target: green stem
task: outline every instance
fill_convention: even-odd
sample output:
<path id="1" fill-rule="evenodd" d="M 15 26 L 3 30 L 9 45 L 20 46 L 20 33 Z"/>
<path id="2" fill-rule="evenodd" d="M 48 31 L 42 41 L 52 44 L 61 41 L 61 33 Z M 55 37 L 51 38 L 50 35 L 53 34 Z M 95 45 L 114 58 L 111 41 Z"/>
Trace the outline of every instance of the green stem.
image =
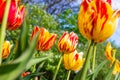
<path id="1" fill-rule="evenodd" d="M 83 66 L 83 68 L 81 73 L 80 75 L 80 71 L 78 76 L 82 76 L 79 78 L 76 79 L 78 80 L 86 80 L 86 76 L 88 69 L 88 68 L 90 65 L 91 54 L 92 54 L 94 43 L 95 42 L 91 41 L 90 46 L 88 49 L 88 50 L 85 62 Z"/>
<path id="2" fill-rule="evenodd" d="M 69 80 L 70 76 L 71 70 L 68 71 L 67 80 Z"/>
<path id="3" fill-rule="evenodd" d="M 7 24 L 8 15 L 10 6 L 11 0 L 6 0 L 6 6 L 4 12 L 5 10 L 4 14 L 1 27 L 0 32 L 0 65 L 2 62 L 2 46 L 4 41 L 6 28 Z"/>
<path id="4" fill-rule="evenodd" d="M 59 62 L 57 66 L 57 68 L 54 75 L 52 80 L 56 80 L 56 78 L 58 71 L 60 67 L 60 65 L 62 61 L 62 56 L 61 54 Z"/>
<path id="5" fill-rule="evenodd" d="M 95 65 L 96 52 L 96 43 L 93 48 L 93 56 L 92 67 L 92 71 L 94 71 Z"/>

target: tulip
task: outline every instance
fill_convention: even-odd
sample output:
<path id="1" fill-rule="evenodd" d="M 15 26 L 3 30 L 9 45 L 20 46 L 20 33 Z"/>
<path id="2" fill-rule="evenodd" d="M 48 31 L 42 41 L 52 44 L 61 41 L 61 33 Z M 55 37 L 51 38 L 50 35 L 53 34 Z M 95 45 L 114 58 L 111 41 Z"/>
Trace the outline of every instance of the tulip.
<path id="1" fill-rule="evenodd" d="M 70 53 L 74 51 L 75 51 L 76 47 L 78 43 L 78 36 L 73 32 L 72 32 L 69 34 L 68 32 L 64 32 L 60 39 L 59 38 L 58 47 L 59 51 L 63 52 Z"/>
<path id="2" fill-rule="evenodd" d="M 114 53 L 113 55 L 113 50 L 111 46 L 111 44 L 112 43 L 108 42 L 106 48 L 105 54 L 107 59 L 111 61 L 115 60 L 115 58 L 113 57 Z"/>
<path id="3" fill-rule="evenodd" d="M 22 23 L 23 22 L 25 9 L 23 5 L 19 6 L 21 7 L 18 6 L 20 2 L 19 0 L 11 0 L 11 2 L 8 16 L 7 27 L 9 30 L 14 30 L 20 27 Z M 1 0 L 0 3 L 0 23 L 1 25 L 4 13 L 6 2 L 6 0 Z"/>
<path id="4" fill-rule="evenodd" d="M 114 75 L 118 74 L 119 72 L 120 74 L 120 61 L 118 60 L 116 60 L 115 66 L 113 72 Z"/>
<path id="5" fill-rule="evenodd" d="M 111 6 L 111 0 L 83 0 L 81 4 L 80 11 L 78 15 L 78 23 L 79 29 L 82 35 L 89 40 L 91 40 L 97 43 L 102 42 L 109 38 L 115 31 L 118 23 L 118 18 L 120 15 L 120 11 L 118 10 L 113 10 Z"/>
<path id="6" fill-rule="evenodd" d="M 49 30 L 46 30 L 46 29 L 42 27 L 43 28 L 39 28 L 37 25 L 33 30 L 31 38 L 33 38 L 35 36 L 37 32 L 40 32 L 39 35 L 37 42 L 37 44 L 36 49 L 40 51 L 46 51 L 50 49 L 53 45 L 55 42 L 57 35 L 56 34 L 52 34 L 47 31 Z"/>
<path id="7" fill-rule="evenodd" d="M 83 65 L 84 61 L 84 59 L 82 59 L 83 53 L 81 53 L 83 52 L 79 53 L 76 51 L 73 52 L 68 54 L 69 53 L 65 53 L 63 56 L 63 61 L 65 69 L 70 70 L 77 71 L 81 69 Z"/>
<path id="8" fill-rule="evenodd" d="M 5 41 L 3 44 L 2 53 L 2 58 L 4 59 L 8 57 L 10 53 L 10 42 L 9 41 Z"/>
<path id="9" fill-rule="evenodd" d="M 30 72 L 24 72 L 23 74 L 22 72 L 22 77 L 24 77 L 30 74 Z"/>
<path id="10" fill-rule="evenodd" d="M 113 72 L 114 76 L 115 75 L 120 72 L 120 61 L 119 60 L 115 58 L 115 54 L 116 50 L 113 50 L 111 46 L 111 43 L 109 41 L 106 47 L 106 50 L 105 55 L 106 53 L 106 57 L 110 62 L 111 60 L 110 68 L 112 66 L 115 61 L 115 66 Z"/>

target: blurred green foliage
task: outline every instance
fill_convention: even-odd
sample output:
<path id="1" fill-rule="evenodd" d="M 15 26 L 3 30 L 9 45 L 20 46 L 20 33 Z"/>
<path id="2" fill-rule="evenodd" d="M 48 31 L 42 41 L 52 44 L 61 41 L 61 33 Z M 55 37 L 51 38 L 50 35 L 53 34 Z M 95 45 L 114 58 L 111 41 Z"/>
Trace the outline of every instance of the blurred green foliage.
<path id="1" fill-rule="evenodd" d="M 27 14 L 28 18 L 27 22 L 30 24 L 27 26 L 31 27 L 32 25 L 32 27 L 37 26 L 44 27 L 48 29 L 53 30 L 53 31 L 57 29 L 58 25 L 56 21 L 54 20 L 53 16 L 52 16 L 49 14 L 44 11 L 46 10 L 43 10 L 43 6 L 39 4 L 27 4 L 26 7 L 28 11 Z"/>
<path id="2" fill-rule="evenodd" d="M 57 20 L 59 24 L 59 26 L 61 30 L 65 30 L 71 32 L 72 31 L 76 33 L 78 35 L 79 39 L 79 43 L 81 44 L 85 44 L 87 41 L 80 33 L 78 27 L 78 22 L 77 24 L 78 17 L 78 13 L 73 12 L 71 9 L 67 9 L 69 10 L 66 10 L 62 13 L 58 14 Z"/>
<path id="3" fill-rule="evenodd" d="M 29 67 L 29 65 L 26 69 L 31 72 L 34 72 L 26 78 L 24 79 L 29 79 L 34 77 L 37 75 L 39 75 L 40 79 L 41 80 L 51 80 L 56 69 L 56 67 L 59 61 L 60 57 L 60 53 L 57 48 L 57 43 L 60 37 L 64 31 L 70 31 L 68 32 L 74 31 L 79 37 L 79 43 L 77 47 L 78 52 L 82 52 L 86 53 L 88 47 L 88 43 L 86 39 L 80 34 L 77 23 L 77 14 L 79 14 L 74 12 L 70 9 L 69 9 L 55 16 L 45 12 L 44 8 L 45 7 L 41 5 L 43 4 L 26 4 L 26 13 L 25 17 L 26 23 L 21 26 L 22 27 L 14 31 L 8 31 L 7 29 L 7 34 L 6 39 L 11 41 L 12 45 L 13 44 L 15 50 L 17 44 L 16 43 L 18 42 L 22 45 L 26 45 L 24 46 L 20 46 L 18 47 L 22 47 L 19 53 L 19 50 L 17 50 L 17 53 L 22 54 L 21 52 L 25 51 L 28 46 L 29 42 L 30 44 L 29 38 L 33 29 L 34 26 L 37 26 L 44 27 L 50 31 L 50 32 L 58 34 L 56 42 L 52 48 L 51 49 L 51 50 L 44 52 L 39 52 L 35 51 L 33 54 L 34 56 L 32 57 L 36 58 L 35 54 L 39 54 L 38 55 L 37 57 L 41 58 L 42 62 L 41 60 L 39 63 L 37 59 L 34 59 L 28 61 L 32 61 L 30 65 L 31 68 L 27 68 Z M 105 54 L 105 47 L 107 42 L 98 44 L 97 45 L 96 64 L 97 67 L 102 61 L 106 60 Z M 64 65 L 62 64 L 61 63 L 60 69 L 58 73 L 57 78 L 56 80 L 65 80 L 67 75 L 67 70 L 64 69 Z M 109 63 L 107 63 L 98 74 L 95 80 L 103 80 L 103 78 L 107 72 L 109 67 Z M 74 80 L 73 79 L 76 74 L 77 73 L 72 71 L 70 78 L 70 80 Z M 120 48 L 117 48 L 117 51 L 116 56 L 119 60 L 120 54 Z M 24 32 L 24 27 L 26 24 L 27 33 L 27 35 L 25 31 Z M 13 56 L 9 59 L 11 60 L 14 60 L 15 55 L 11 55 Z M 34 66 L 36 69 L 33 71 L 33 70 Z M 25 34 L 27 37 L 26 39 Z M 21 42 L 19 40 L 20 38 Z M 50 58 L 48 58 L 45 57 L 49 57 Z M 27 41 L 27 44 L 24 43 L 26 43 Z M 115 45 L 114 47 L 116 48 Z M 13 52 L 14 54 L 14 49 Z M 85 53 L 84 56 L 86 55 Z M 19 54 L 18 57 L 20 56 Z M 21 38 L 22 36 L 22 40 Z M 23 43 L 21 43 L 22 41 Z M 39 72 L 40 74 L 38 74 Z M 33 65 L 34 64 L 36 65 Z M 19 76 L 20 78 L 20 75 Z"/>

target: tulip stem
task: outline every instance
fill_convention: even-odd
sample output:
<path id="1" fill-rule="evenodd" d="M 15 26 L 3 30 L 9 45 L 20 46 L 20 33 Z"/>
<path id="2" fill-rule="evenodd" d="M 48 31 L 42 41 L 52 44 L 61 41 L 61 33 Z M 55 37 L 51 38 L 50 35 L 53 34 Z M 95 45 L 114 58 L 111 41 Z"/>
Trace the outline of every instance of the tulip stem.
<path id="1" fill-rule="evenodd" d="M 11 0 L 6 0 L 6 6 L 4 11 L 4 15 L 2 21 L 1 27 L 0 30 L 0 65 L 2 62 L 2 46 L 4 41 L 6 28 L 7 24 L 8 15 L 10 6 Z"/>
<path id="2" fill-rule="evenodd" d="M 80 75 L 81 77 L 79 78 L 81 79 L 77 78 L 77 80 L 86 80 L 86 76 L 88 69 L 88 68 L 90 65 L 91 54 L 92 54 L 94 43 L 95 42 L 91 41 L 90 46 L 88 49 L 85 62 L 83 66 L 83 68 L 81 73 L 82 74 L 78 74 L 78 76 Z M 80 73 L 80 72 L 79 71 L 79 73 Z"/>
<path id="3" fill-rule="evenodd" d="M 68 71 L 67 80 L 69 80 L 70 76 L 71 70 Z"/>
<path id="4" fill-rule="evenodd" d="M 115 59 L 116 51 L 116 49 L 113 49 L 112 52 L 114 60 Z"/>
<path id="5" fill-rule="evenodd" d="M 96 43 L 93 48 L 93 56 L 92 67 L 92 71 L 94 71 L 95 65 L 96 52 Z"/>
<path id="6" fill-rule="evenodd" d="M 62 61 L 62 55 L 60 55 L 60 59 L 58 64 L 57 67 L 57 68 L 54 75 L 52 80 L 56 80 L 56 78 L 58 71 L 60 67 L 60 65 Z"/>

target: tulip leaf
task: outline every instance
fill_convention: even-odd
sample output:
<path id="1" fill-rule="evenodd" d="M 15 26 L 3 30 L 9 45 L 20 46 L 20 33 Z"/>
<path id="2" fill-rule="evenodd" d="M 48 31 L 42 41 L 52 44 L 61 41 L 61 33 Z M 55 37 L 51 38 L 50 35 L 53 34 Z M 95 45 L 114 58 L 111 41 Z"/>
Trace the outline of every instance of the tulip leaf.
<path id="1" fill-rule="evenodd" d="M 98 65 L 92 73 L 87 76 L 87 80 L 94 80 L 97 75 L 99 72 L 107 62 L 107 60 L 104 61 Z"/>
<path id="2" fill-rule="evenodd" d="M 33 58 L 27 63 L 26 70 L 27 70 L 33 65 L 41 62 L 49 58 L 50 57 L 40 57 L 38 58 Z"/>
<path id="3" fill-rule="evenodd" d="M 31 43 L 30 47 L 24 52 L 22 54 L 20 57 L 17 57 L 19 58 L 14 61 L 12 62 L 14 63 L 5 64 L 1 65 L 0 68 L 0 79 L 3 80 L 13 80 L 18 77 L 18 74 L 19 76 L 21 72 L 22 74 L 22 72 L 25 68 L 26 65 L 29 61 L 32 56 L 33 52 L 34 52 L 35 46 L 36 43 L 35 43 L 37 39 L 37 38 L 38 34 L 33 40 Z"/>
<path id="4" fill-rule="evenodd" d="M 25 19 L 22 26 L 23 26 L 21 29 L 21 34 L 17 44 L 16 44 L 18 48 L 17 49 L 16 53 L 18 54 L 15 55 L 15 59 L 19 57 L 23 51 L 25 51 L 26 48 L 28 48 L 28 39 L 29 41 L 28 37 L 28 33 L 29 27 L 27 27 L 26 22 L 26 21 Z"/>
<path id="5" fill-rule="evenodd" d="M 28 33 L 29 27 L 27 27 L 26 23 L 26 19 L 23 23 L 24 27 L 21 28 L 24 28 L 20 31 L 23 31 L 21 35 L 21 49 L 23 52 L 26 48 L 28 44 Z"/>
<path id="6" fill-rule="evenodd" d="M 120 74 L 118 73 L 115 77 L 115 79 L 113 80 L 120 80 Z"/>
<path id="7" fill-rule="evenodd" d="M 108 72 L 107 75 L 106 75 L 104 80 L 111 80 L 111 76 L 112 76 L 115 65 L 116 61 L 115 60 L 111 68 Z"/>
<path id="8" fill-rule="evenodd" d="M 95 69 L 93 73 L 92 80 L 96 77 L 99 72 L 107 62 L 107 60 L 104 61 L 98 65 Z"/>
<path id="9" fill-rule="evenodd" d="M 44 76 L 40 76 L 40 80 L 47 80 Z"/>

